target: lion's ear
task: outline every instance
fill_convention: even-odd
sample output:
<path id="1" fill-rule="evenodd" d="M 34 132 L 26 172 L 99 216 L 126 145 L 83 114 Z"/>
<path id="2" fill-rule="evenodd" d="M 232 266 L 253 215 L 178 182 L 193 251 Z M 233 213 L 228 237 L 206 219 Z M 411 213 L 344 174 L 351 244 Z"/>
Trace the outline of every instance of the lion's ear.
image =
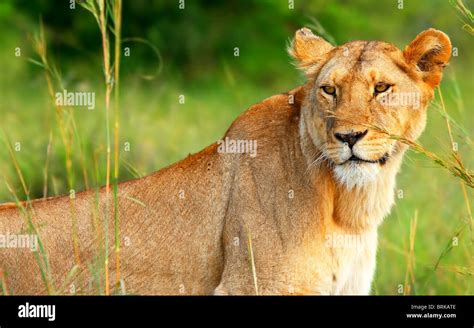
<path id="1" fill-rule="evenodd" d="M 307 74 L 311 74 L 312 68 L 334 47 L 323 39 L 313 34 L 311 30 L 307 28 L 303 28 L 296 31 L 295 36 L 288 49 L 289 54 L 297 61 L 299 68 Z"/>
<path id="2" fill-rule="evenodd" d="M 448 64 L 451 54 L 451 43 L 449 37 L 441 31 L 430 28 L 419 34 L 405 49 L 403 53 L 405 59 L 409 66 L 411 67 L 421 74 L 422 80 L 433 88 L 439 85 L 440 81 L 441 81 L 443 68 Z"/>

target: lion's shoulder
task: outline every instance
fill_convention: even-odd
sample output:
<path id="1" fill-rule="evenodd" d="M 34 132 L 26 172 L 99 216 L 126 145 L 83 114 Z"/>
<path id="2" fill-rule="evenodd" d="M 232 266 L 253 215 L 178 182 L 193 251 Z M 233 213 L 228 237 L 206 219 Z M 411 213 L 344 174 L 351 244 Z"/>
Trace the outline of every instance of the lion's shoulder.
<path id="1" fill-rule="evenodd" d="M 227 137 L 237 139 L 264 139 L 270 137 L 278 137 L 274 134 L 283 133 L 298 121 L 300 113 L 300 109 L 304 96 L 302 87 L 298 87 L 288 92 L 274 95 L 260 102 L 253 105 L 240 115 L 230 126 L 225 135 Z"/>

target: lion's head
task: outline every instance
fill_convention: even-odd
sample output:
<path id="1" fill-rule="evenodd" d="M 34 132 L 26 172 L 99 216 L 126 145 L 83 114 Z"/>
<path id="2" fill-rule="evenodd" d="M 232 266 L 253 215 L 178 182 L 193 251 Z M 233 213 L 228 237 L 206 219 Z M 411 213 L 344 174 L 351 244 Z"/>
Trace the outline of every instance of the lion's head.
<path id="1" fill-rule="evenodd" d="M 400 141 L 390 138 L 389 134 L 413 140 L 419 137 L 425 126 L 427 103 L 432 99 L 435 87 L 440 83 L 443 67 L 448 63 L 451 52 L 450 39 L 441 31 L 430 29 L 421 33 L 402 51 L 392 44 L 378 41 L 354 41 L 335 47 L 321 38 L 316 36 L 307 27 L 297 31 L 289 51 L 307 77 L 302 118 L 312 141 L 319 150 L 318 160 L 328 160 L 338 181 L 349 187 L 364 185 L 375 181 L 388 162 L 399 160 L 406 148 Z"/>

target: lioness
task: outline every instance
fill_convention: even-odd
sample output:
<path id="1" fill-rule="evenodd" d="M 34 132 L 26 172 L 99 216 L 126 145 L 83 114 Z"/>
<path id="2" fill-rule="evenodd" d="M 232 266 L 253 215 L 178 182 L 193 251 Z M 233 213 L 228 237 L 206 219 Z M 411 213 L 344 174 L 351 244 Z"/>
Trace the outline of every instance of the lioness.
<path id="1" fill-rule="evenodd" d="M 425 126 L 427 104 L 433 97 L 433 90 L 440 82 L 443 69 L 450 59 L 451 47 L 449 38 L 441 31 L 430 29 L 421 33 L 402 52 L 392 44 L 376 41 L 355 41 L 334 47 L 305 27 L 297 31 L 289 51 L 308 79 L 304 85 L 286 93 L 273 96 L 253 106 L 237 118 L 225 134 L 226 140 L 238 145 L 240 141 L 256 142 L 254 155 L 215 143 L 196 154 L 146 177 L 120 184 L 118 209 L 120 228 L 121 274 L 127 294 L 369 294 L 376 264 L 377 229 L 394 202 L 395 178 L 407 146 L 385 132 L 413 140 L 419 137 Z M 0 253 L 1 282 L 4 292 L 18 294 L 69 293 L 73 284 L 76 293 L 93 293 L 90 280 L 93 263 L 100 262 L 99 245 L 103 245 L 106 194 L 103 188 L 98 192 L 85 190 L 73 199 L 66 196 L 31 202 L 32 221 L 49 257 L 49 267 L 43 280 L 33 251 L 19 248 L 1 248 Z M 0 234 L 27 234 L 27 221 L 16 206 L 6 204 L 0 210 Z M 110 196 L 109 244 L 110 248 L 110 282 L 115 278 L 116 257 L 112 250 L 114 242 L 113 200 Z M 78 270 L 71 270 L 79 262 Z"/>

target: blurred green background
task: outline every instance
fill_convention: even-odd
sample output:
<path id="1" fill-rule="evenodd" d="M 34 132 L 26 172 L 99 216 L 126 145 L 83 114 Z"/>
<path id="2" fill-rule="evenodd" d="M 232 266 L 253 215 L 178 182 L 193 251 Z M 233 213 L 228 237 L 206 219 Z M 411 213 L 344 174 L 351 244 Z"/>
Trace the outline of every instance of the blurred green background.
<path id="1" fill-rule="evenodd" d="M 220 138 L 237 115 L 254 103 L 303 83 L 304 79 L 291 63 L 286 51 L 288 42 L 298 28 L 306 26 L 336 44 L 358 39 L 381 40 L 391 42 L 402 48 L 424 29 L 433 27 L 448 33 L 457 52 L 446 71 L 442 85 L 446 106 L 452 121 L 454 136 L 466 166 L 473 168 L 474 103 L 472 95 L 474 84 L 472 35 L 462 29 L 462 16 L 448 0 L 404 0 L 402 9 L 398 8 L 400 1 L 347 1 L 339 0 L 295 1 L 293 10 L 288 0 L 234 1 L 186 0 L 184 10 L 179 10 L 179 1 L 123 0 L 123 37 L 147 39 L 158 51 L 142 42 L 130 41 L 122 45 L 130 48 L 130 56 L 122 56 L 120 95 L 121 144 L 130 143 L 130 151 L 121 151 L 120 181 L 148 174 L 201 149 Z M 68 193 L 64 148 L 59 135 L 53 104 L 48 94 L 43 69 L 27 60 L 38 58 L 32 47 L 32 37 L 38 32 L 40 18 L 44 21 L 49 59 L 58 67 L 65 88 L 70 91 L 96 91 L 96 109 L 91 111 L 78 107 L 69 112 L 76 125 L 73 149 L 73 187 L 77 190 L 104 184 L 106 144 L 101 40 L 95 19 L 78 4 L 71 10 L 69 1 L 27 0 L 1 0 L 0 5 L 1 40 L 0 45 L 0 125 L 10 143 L 22 147 L 14 153 L 33 199 L 43 197 L 45 168 L 48 167 L 47 196 Z M 396 206 L 381 228 L 377 270 L 373 288 L 374 294 L 400 294 L 401 289 L 416 294 L 474 294 L 474 253 L 467 222 L 469 217 L 459 180 L 421 155 L 409 151 L 398 179 L 398 197 Z M 420 142 L 430 150 L 448 158 L 451 147 L 438 95 L 430 108 L 427 128 Z M 3 142 L 0 152 L 0 169 L 22 199 L 21 184 L 6 146 Z M 414 276 L 407 275 L 410 222 L 416 214 L 418 218 L 414 250 Z M 3 180 L 0 184 L 0 202 L 13 201 Z M 445 252 L 460 230 L 459 243 Z M 54 136 L 47 165 L 47 151 L 50 135 Z M 472 209 L 473 191 L 468 189 L 468 199 Z M 185 95 L 185 104 L 179 104 L 179 95 Z M 468 7 L 473 8 L 472 1 L 463 1 Z M 239 47 L 239 56 L 234 56 L 235 47 Z M 21 51 L 21 56 L 14 56 L 18 47 Z"/>

